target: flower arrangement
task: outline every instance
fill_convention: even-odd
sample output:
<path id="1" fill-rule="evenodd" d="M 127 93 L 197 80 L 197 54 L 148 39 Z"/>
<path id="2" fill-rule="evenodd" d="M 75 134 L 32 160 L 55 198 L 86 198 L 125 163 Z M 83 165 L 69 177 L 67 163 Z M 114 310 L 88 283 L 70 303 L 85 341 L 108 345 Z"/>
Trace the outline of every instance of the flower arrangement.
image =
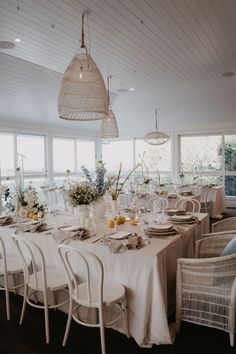
<path id="1" fill-rule="evenodd" d="M 9 187 L 5 185 L 1 185 L 0 191 L 4 194 L 4 199 L 6 203 L 6 208 L 8 209 L 16 215 L 24 218 L 28 217 L 36 219 L 41 218 L 44 216 L 46 206 L 39 200 L 37 190 L 30 185 L 27 188 L 23 189 L 20 185 L 16 185 L 12 183 L 14 190 L 13 195 L 11 192 Z"/>
<path id="2" fill-rule="evenodd" d="M 105 165 L 102 161 L 99 161 L 96 167 L 95 173 L 96 177 L 94 181 L 93 180 L 90 173 L 86 167 L 85 166 L 81 166 L 81 168 L 87 180 L 87 182 L 94 186 L 97 192 L 98 196 L 103 196 L 108 188 L 108 184 L 105 180 L 105 176 L 106 172 Z"/>
<path id="3" fill-rule="evenodd" d="M 70 201 L 73 206 L 83 205 L 87 205 L 96 200 L 98 196 L 97 190 L 96 190 L 94 186 L 87 182 L 76 182 L 72 184 L 70 190 L 69 188 L 68 194 Z"/>
<path id="4" fill-rule="evenodd" d="M 121 182 L 121 175 L 122 167 L 122 163 L 120 163 L 119 171 L 118 172 L 117 177 L 113 176 L 108 177 L 108 188 L 111 194 L 112 200 L 117 200 L 120 193 L 121 193 L 124 186 L 126 182 L 132 174 L 137 168 L 141 166 L 141 164 L 139 163 L 131 170 L 125 179 Z"/>

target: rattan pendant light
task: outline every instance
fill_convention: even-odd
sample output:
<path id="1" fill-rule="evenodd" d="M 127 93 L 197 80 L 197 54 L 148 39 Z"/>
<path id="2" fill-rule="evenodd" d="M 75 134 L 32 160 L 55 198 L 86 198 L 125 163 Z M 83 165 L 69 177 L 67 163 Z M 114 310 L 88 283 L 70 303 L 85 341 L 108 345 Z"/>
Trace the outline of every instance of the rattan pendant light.
<path id="1" fill-rule="evenodd" d="M 84 40 L 84 14 L 82 14 L 82 24 L 81 49 L 85 49 L 85 53 L 77 53 L 72 60 L 65 72 L 62 80 L 59 95 L 58 109 L 60 118 L 68 120 L 89 121 L 101 119 L 108 114 L 108 100 L 106 87 L 101 73 L 96 64 L 88 52 Z"/>
<path id="2" fill-rule="evenodd" d="M 169 141 L 170 139 L 170 137 L 166 134 L 164 132 L 160 132 L 158 129 L 157 124 L 157 109 L 155 109 L 155 114 L 156 130 L 149 133 L 144 136 L 144 141 L 149 144 L 152 145 L 160 145 L 165 143 Z"/>
<path id="3" fill-rule="evenodd" d="M 111 75 L 107 80 L 108 84 L 107 83 L 108 89 L 108 115 L 103 117 L 101 125 L 100 138 L 106 139 L 110 139 L 119 137 L 119 134 L 117 122 L 115 116 L 113 112 L 110 108 L 110 100 L 109 83 L 109 79 L 111 79 Z"/>

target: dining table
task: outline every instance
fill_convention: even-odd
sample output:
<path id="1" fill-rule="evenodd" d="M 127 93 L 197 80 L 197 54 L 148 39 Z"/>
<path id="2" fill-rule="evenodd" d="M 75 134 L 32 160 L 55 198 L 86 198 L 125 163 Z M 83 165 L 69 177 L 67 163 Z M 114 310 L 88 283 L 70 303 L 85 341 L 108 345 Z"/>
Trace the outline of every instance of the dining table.
<path id="1" fill-rule="evenodd" d="M 61 231 L 61 225 L 73 225 L 77 223 L 75 217 L 66 212 L 56 215 L 47 217 L 46 221 L 49 226 L 48 231 L 42 232 L 21 232 L 22 237 L 33 241 L 42 249 L 45 259 L 46 265 L 50 267 L 61 267 L 61 262 L 57 250 L 58 244 L 64 242 L 75 248 L 81 248 L 91 251 L 101 259 L 104 269 L 104 273 L 106 278 L 115 280 L 123 284 L 126 290 L 128 307 L 129 328 L 130 334 L 140 347 L 150 347 L 154 344 L 158 345 L 165 344 L 172 344 L 175 337 L 175 328 L 174 323 L 168 321 L 168 317 L 175 309 L 176 259 L 183 257 L 194 257 L 194 244 L 203 234 L 209 232 L 209 215 L 205 213 L 194 214 L 196 222 L 189 224 L 179 224 L 175 226 L 177 234 L 169 236 L 148 238 L 148 242 L 140 249 L 125 248 L 120 252 L 115 253 L 103 242 L 105 233 L 112 231 L 106 227 L 104 221 L 98 225 L 95 235 L 83 240 L 67 236 L 63 239 Z M 15 229 L 9 225 L 0 227 L 0 236 L 3 238 L 8 256 L 16 253 L 12 237 Z M 128 220 L 122 225 L 117 225 L 118 230 L 138 233 L 140 225 L 131 225 Z M 112 328 L 124 333 L 123 322 L 117 322 Z M 67 311 L 67 307 L 62 310 Z"/>

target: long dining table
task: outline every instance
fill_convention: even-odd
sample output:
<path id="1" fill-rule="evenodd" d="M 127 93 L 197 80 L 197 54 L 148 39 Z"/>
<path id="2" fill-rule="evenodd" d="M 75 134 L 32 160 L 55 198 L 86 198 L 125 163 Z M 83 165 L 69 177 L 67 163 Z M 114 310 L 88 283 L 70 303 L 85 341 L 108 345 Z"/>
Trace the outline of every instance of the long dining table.
<path id="1" fill-rule="evenodd" d="M 132 249 L 119 253 L 112 253 L 108 246 L 104 245 L 100 239 L 103 235 L 100 231 L 95 236 L 85 240 L 71 239 L 69 244 L 73 247 L 87 249 L 97 255 L 101 260 L 103 264 L 105 277 L 111 279 L 121 282 L 126 288 L 127 296 L 130 334 L 135 340 L 139 346 L 146 347 L 163 344 L 173 344 L 175 332 L 173 323 L 168 323 L 168 316 L 174 311 L 175 303 L 176 263 L 178 258 L 183 257 L 194 257 L 194 242 L 201 237 L 201 234 L 209 232 L 209 215 L 204 213 L 195 214 L 198 221 L 194 224 L 186 224 L 178 225 L 178 232 L 175 236 L 161 237 L 152 237 L 149 244 L 138 250 Z M 44 254 L 46 265 L 52 267 L 61 267 L 60 261 L 57 250 L 57 246 L 61 239 L 57 238 L 57 226 L 64 224 L 75 224 L 75 218 L 64 213 L 51 218 L 48 223 L 53 221 L 56 226 L 54 230 L 39 233 L 35 232 L 27 232 L 21 233 L 22 237 L 32 240 L 40 246 Z M 11 236 L 14 232 L 14 228 L 6 226 L 0 226 L 0 234 L 5 243 L 8 255 L 15 253 L 13 242 Z M 119 225 L 119 230 L 130 230 L 134 232 L 138 231 L 137 226 L 133 226 L 127 222 L 123 225 Z M 112 327 L 123 333 L 122 322 L 119 322 Z"/>

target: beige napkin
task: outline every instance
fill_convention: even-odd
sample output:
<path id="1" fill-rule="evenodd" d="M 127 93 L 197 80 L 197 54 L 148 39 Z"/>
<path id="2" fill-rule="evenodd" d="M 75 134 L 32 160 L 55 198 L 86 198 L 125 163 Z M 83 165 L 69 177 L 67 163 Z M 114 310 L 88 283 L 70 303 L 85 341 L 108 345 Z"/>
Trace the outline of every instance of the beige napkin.
<path id="1" fill-rule="evenodd" d="M 81 240 L 85 239 L 90 236 L 88 235 L 90 234 L 88 229 L 82 227 L 75 231 L 64 231 L 62 227 L 62 229 L 58 228 L 58 229 L 53 231 L 52 234 L 52 235 L 54 239 L 57 243 L 62 243 L 66 240 L 68 241 L 76 239 Z"/>
<path id="2" fill-rule="evenodd" d="M 14 220 L 13 219 L 11 216 L 7 215 L 6 216 L 0 217 L 0 225 L 5 225 L 10 223 Z"/>
<path id="3" fill-rule="evenodd" d="M 123 240 L 104 240 L 104 242 L 103 243 L 108 245 L 111 252 L 112 253 L 120 253 L 125 251 L 130 248 L 136 248 L 139 244 L 139 237 L 137 236 L 133 236 Z"/>
<path id="4" fill-rule="evenodd" d="M 42 224 L 41 222 L 37 222 L 33 223 L 34 222 L 27 222 L 29 223 L 25 222 L 27 223 L 19 223 L 19 225 L 17 227 L 17 231 L 20 232 L 30 232 L 34 233 L 35 232 L 40 228 Z"/>

